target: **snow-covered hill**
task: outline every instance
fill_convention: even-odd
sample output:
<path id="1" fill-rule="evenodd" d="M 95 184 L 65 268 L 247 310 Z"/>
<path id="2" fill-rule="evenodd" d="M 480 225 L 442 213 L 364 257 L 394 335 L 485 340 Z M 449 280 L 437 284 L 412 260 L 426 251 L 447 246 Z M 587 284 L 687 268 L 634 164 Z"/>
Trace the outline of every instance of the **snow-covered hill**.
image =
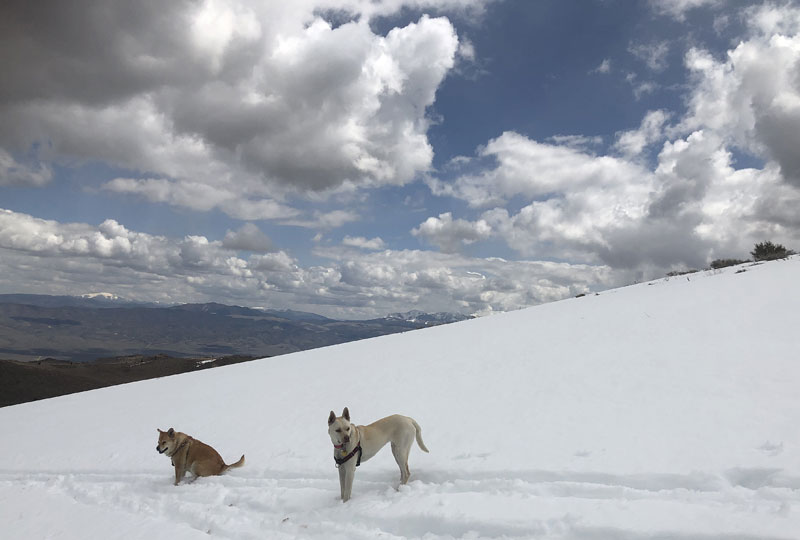
<path id="1" fill-rule="evenodd" d="M 415 537 L 431 538 L 797 539 L 800 522 L 800 257 L 787 260 L 665 279 L 510 313 L 200 372 L 137 383 L 0 409 L 0 535 L 4 538 L 126 539 L 259 538 L 361 539 Z M 367 423 L 393 412 L 412 416 L 420 423 L 430 454 L 411 448 L 411 482 L 397 490 L 399 475 L 388 448 L 357 470 L 352 500 L 342 505 L 325 421 L 331 408 L 338 413 L 347 405 L 356 423 Z M 156 429 L 173 426 L 213 445 L 229 463 L 246 453 L 247 465 L 224 475 L 174 487 L 169 459 L 155 453 Z"/>

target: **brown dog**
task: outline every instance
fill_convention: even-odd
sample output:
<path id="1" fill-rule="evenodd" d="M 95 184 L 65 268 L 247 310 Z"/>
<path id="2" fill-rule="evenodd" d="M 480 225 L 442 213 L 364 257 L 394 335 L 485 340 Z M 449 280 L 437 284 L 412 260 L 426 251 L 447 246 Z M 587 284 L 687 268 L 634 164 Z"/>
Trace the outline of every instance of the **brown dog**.
<path id="1" fill-rule="evenodd" d="M 192 482 L 201 476 L 209 476 L 222 474 L 230 468 L 243 466 L 245 458 L 243 454 L 236 463 L 226 465 L 218 452 L 210 446 L 183 433 L 170 428 L 167 432 L 158 429 L 159 434 L 157 450 L 160 454 L 165 454 L 170 457 L 175 468 L 175 484 L 177 486 L 188 470 L 194 475 Z"/>

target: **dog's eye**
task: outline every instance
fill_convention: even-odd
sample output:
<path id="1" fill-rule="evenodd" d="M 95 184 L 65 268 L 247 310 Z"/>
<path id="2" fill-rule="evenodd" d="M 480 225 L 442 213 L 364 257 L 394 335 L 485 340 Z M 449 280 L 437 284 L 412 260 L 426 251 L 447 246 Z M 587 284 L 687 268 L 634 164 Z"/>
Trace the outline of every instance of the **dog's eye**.
<path id="1" fill-rule="evenodd" d="M 350 431 L 350 427 L 348 425 L 347 429 L 348 433 Z"/>
<path id="2" fill-rule="evenodd" d="M 341 433 L 342 429 L 341 431 L 341 428 L 337 429 L 336 430 L 337 433 Z"/>

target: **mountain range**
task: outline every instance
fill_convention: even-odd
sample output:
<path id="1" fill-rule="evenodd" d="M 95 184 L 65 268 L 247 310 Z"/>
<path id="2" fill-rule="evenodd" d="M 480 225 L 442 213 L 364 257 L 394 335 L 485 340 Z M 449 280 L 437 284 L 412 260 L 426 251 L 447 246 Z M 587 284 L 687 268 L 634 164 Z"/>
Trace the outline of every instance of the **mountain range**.
<path id="1" fill-rule="evenodd" d="M 102 358 L 135 355 L 168 355 L 178 357 L 207 357 L 233 355 L 265 357 L 411 330 L 470 318 L 453 314 L 427 314 L 416 311 L 369 320 L 337 320 L 310 313 L 290 310 L 260 309 L 211 303 L 188 304 L 168 306 L 159 304 L 135 302 L 104 294 L 85 295 L 81 297 L 17 294 L 0 295 L 0 358 L 27 361 L 49 358 L 72 361 L 90 361 Z"/>

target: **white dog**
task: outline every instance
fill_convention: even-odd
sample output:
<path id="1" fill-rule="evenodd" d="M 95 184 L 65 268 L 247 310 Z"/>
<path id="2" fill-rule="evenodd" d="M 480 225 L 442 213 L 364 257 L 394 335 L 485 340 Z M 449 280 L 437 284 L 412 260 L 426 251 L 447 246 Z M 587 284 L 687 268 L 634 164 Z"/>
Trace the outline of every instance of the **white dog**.
<path id="1" fill-rule="evenodd" d="M 407 484 L 409 477 L 408 454 L 415 438 L 422 451 L 429 452 L 421 439 L 421 428 L 414 419 L 400 415 L 391 415 L 366 426 L 351 424 L 349 410 L 345 406 L 342 416 L 338 418 L 332 410 L 328 419 L 328 431 L 334 447 L 334 459 L 339 470 L 341 497 L 343 502 L 350 500 L 355 469 L 363 461 L 367 461 L 389 442 L 395 459 L 400 469 L 401 477 L 401 484 Z"/>

